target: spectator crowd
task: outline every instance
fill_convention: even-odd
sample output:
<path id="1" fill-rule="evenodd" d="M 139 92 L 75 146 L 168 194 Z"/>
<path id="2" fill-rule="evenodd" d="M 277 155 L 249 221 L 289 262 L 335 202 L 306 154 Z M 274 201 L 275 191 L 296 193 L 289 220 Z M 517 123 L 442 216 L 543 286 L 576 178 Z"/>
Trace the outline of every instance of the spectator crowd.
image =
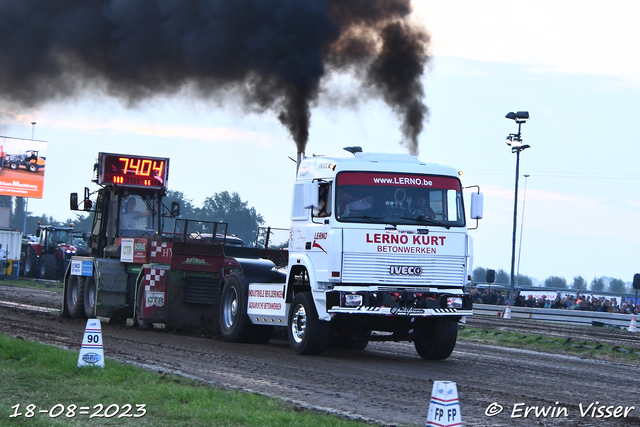
<path id="1" fill-rule="evenodd" d="M 575 295 L 567 294 L 565 296 L 557 295 L 555 299 L 551 299 L 543 297 L 536 298 L 532 295 L 524 296 L 519 293 L 516 297 L 513 305 L 519 307 L 543 308 L 577 310 L 618 313 L 637 315 L 640 311 L 640 300 L 636 305 L 632 299 L 625 302 L 623 297 L 618 298 L 614 297 L 608 298 L 603 296 L 583 295 L 578 290 Z M 487 304 L 506 305 L 506 300 L 504 296 L 494 290 L 486 289 L 482 290 L 477 288 L 472 291 L 472 296 L 474 303 Z"/>

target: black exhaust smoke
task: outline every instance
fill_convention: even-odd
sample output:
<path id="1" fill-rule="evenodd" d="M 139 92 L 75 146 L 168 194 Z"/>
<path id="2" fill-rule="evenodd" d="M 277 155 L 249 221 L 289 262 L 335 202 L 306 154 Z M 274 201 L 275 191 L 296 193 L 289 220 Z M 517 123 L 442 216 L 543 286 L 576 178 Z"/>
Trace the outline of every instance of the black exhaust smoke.
<path id="1" fill-rule="evenodd" d="M 420 79 L 427 61 L 428 34 L 409 23 L 410 0 L 8 0 L 0 2 L 0 99 L 12 106 L 33 107 L 44 102 L 78 96 L 87 90 L 100 91 L 122 99 L 130 106 L 156 95 L 170 95 L 186 89 L 203 98 L 220 100 L 231 91 L 239 95 L 245 108 L 255 111 L 274 110 L 295 141 L 299 152 L 303 152 L 308 138 L 311 106 L 317 101 L 321 79 L 333 70 L 350 71 L 361 78 L 364 84 L 381 94 L 383 98 L 402 119 L 402 132 L 411 153 L 418 154 L 417 139 L 428 111 L 423 102 L 424 92 Z"/>

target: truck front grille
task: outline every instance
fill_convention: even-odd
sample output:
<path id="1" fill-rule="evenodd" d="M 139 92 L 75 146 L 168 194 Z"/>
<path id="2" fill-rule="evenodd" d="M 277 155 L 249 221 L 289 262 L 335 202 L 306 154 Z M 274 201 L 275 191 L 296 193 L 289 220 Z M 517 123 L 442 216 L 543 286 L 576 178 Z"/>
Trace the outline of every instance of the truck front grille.
<path id="1" fill-rule="evenodd" d="M 466 257 L 460 256 L 393 255 L 357 253 L 344 253 L 343 258 L 342 282 L 357 284 L 376 284 L 401 286 L 460 287 L 465 283 L 465 265 Z M 413 267 L 413 272 L 417 266 L 422 269 L 421 274 L 392 274 L 391 266 L 396 267 L 396 272 L 400 271 L 397 267 Z"/>

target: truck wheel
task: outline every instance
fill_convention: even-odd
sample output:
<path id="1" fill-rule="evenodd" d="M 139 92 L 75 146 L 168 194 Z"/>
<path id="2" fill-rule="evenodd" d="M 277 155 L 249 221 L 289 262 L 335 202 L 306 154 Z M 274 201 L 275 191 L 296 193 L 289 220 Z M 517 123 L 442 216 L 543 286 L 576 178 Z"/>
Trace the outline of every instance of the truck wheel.
<path id="1" fill-rule="evenodd" d="M 95 318 L 97 313 L 96 314 L 97 302 L 97 284 L 94 277 L 87 277 L 84 281 L 84 296 L 83 301 L 84 311 L 87 318 Z"/>
<path id="2" fill-rule="evenodd" d="M 18 169 L 19 166 L 18 165 L 16 162 L 10 162 L 9 166 L 10 168 L 10 169 L 14 170 Z"/>
<path id="3" fill-rule="evenodd" d="M 299 292 L 293 299 L 289 313 L 288 324 L 288 336 L 290 345 L 297 354 L 304 354 L 306 355 L 319 354 L 328 346 L 330 338 L 330 323 L 326 321 L 320 320 L 310 292 Z"/>
<path id="4" fill-rule="evenodd" d="M 456 344 L 458 327 L 456 320 L 442 318 L 428 323 L 424 332 L 415 340 L 414 344 L 417 352 L 422 358 L 430 360 L 440 360 L 448 358 L 451 354 Z"/>
<path id="5" fill-rule="evenodd" d="M 67 283 L 65 287 L 65 301 L 69 315 L 73 318 L 82 318 L 85 316 L 84 303 L 83 305 L 84 299 L 85 277 L 70 275 Z"/>
<path id="6" fill-rule="evenodd" d="M 221 304 L 219 314 L 219 320 L 222 338 L 226 341 L 235 342 L 249 342 L 252 335 L 252 324 L 247 314 L 248 287 L 244 282 L 244 278 L 241 273 L 234 271 L 225 279 L 225 283 L 221 295 Z"/>
<path id="7" fill-rule="evenodd" d="M 38 259 L 34 250 L 30 246 L 27 250 L 27 254 L 25 260 L 24 275 L 26 277 L 32 278 L 37 276 Z"/>
<path id="8" fill-rule="evenodd" d="M 42 279 L 47 279 L 51 280 L 56 279 L 57 267 L 55 256 L 51 254 L 45 254 L 41 256 L 39 268 L 39 277 Z"/>

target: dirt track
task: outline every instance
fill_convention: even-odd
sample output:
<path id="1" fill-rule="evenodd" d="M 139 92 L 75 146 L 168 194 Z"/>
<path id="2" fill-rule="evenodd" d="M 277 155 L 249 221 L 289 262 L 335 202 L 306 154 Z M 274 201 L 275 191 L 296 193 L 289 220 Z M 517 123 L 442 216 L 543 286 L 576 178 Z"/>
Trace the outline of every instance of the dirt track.
<path id="1" fill-rule="evenodd" d="M 323 408 L 388 424 L 425 426 L 433 380 L 457 382 L 463 425 L 471 426 L 640 426 L 640 395 L 638 391 L 638 365 L 613 363 L 460 342 L 449 359 L 437 363 L 420 359 L 410 343 L 371 343 L 365 351 L 329 349 L 320 356 L 296 356 L 285 341 L 273 340 L 267 345 L 232 344 L 216 340 L 173 334 L 161 331 L 144 331 L 131 327 L 103 324 L 105 357 L 139 363 L 157 370 L 176 371 L 216 384 L 244 389 L 289 399 L 310 407 Z M 0 305 L 0 332 L 78 350 L 86 322 Z M 59 308 L 60 293 L 0 286 L 0 300 Z M 591 413 L 581 418 L 580 403 L 584 408 L 597 401 L 606 406 L 636 407 L 624 418 L 591 418 Z M 524 403 L 517 415 L 523 415 L 526 406 L 567 408 L 567 417 L 536 417 L 533 412 L 526 418 L 511 418 L 516 403 Z M 492 418 L 484 413 L 494 401 L 505 410 Z"/>

